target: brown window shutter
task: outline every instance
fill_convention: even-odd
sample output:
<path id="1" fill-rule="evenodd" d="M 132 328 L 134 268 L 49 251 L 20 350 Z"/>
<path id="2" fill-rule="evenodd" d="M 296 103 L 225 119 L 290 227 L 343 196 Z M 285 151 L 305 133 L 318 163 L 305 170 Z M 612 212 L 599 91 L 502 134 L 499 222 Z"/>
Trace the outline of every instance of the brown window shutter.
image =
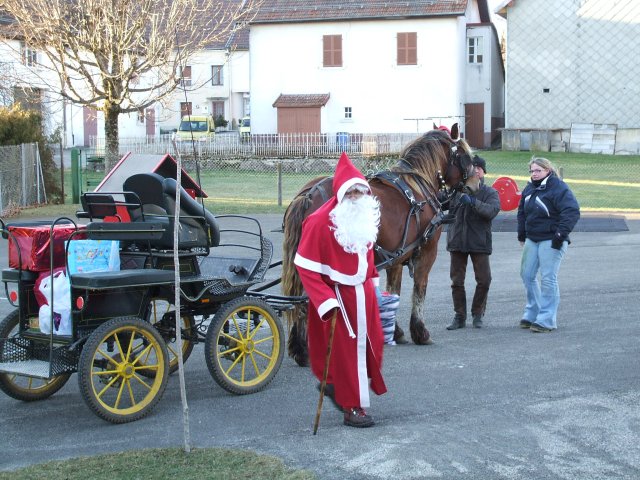
<path id="1" fill-rule="evenodd" d="M 397 36 L 397 65 L 417 65 L 417 32 L 400 32 Z"/>
<path id="2" fill-rule="evenodd" d="M 342 35 L 323 35 L 323 67 L 337 67 L 342 66 Z"/>

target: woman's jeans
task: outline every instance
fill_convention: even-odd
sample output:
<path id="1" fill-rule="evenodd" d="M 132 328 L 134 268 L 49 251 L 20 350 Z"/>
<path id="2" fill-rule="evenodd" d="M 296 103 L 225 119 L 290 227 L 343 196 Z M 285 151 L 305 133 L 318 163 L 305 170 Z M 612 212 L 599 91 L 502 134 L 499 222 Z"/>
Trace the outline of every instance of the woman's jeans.
<path id="1" fill-rule="evenodd" d="M 560 300 L 560 295 L 557 277 L 560 265 L 568 246 L 568 241 L 563 242 L 561 250 L 552 249 L 550 240 L 535 242 L 526 238 L 522 255 L 520 274 L 525 288 L 527 301 L 522 319 L 550 329 L 557 329 L 556 316 Z M 538 270 L 542 281 L 538 282 Z"/>

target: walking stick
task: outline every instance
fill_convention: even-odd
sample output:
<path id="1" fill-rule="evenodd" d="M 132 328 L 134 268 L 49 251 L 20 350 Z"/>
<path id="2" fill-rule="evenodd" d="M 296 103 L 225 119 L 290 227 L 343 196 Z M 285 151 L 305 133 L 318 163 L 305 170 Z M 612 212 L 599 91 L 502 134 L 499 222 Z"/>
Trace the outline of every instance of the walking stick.
<path id="1" fill-rule="evenodd" d="M 331 319 L 330 331 L 329 336 L 325 364 L 321 383 L 319 400 L 314 424 L 313 435 L 316 435 L 318 428 L 320 419 L 327 380 L 333 340 L 335 329 L 338 309 L 336 308 Z"/>

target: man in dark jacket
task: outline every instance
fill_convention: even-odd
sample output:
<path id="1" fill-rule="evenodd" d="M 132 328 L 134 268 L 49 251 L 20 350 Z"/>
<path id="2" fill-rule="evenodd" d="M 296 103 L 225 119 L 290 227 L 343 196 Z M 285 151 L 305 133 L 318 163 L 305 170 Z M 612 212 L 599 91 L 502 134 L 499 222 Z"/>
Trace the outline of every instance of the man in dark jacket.
<path id="1" fill-rule="evenodd" d="M 486 172 L 486 161 L 480 157 L 475 156 L 473 162 L 476 172 L 481 182 L 480 190 L 474 197 L 465 193 L 457 195 L 452 201 L 451 210 L 456 209 L 455 222 L 448 227 L 447 236 L 447 249 L 451 254 L 450 275 L 455 316 L 452 322 L 446 329 L 451 330 L 465 327 L 467 312 L 467 305 L 465 287 L 465 280 L 468 258 L 471 257 L 476 281 L 476 286 L 471 308 L 474 328 L 481 328 L 491 281 L 491 274 L 489 256 L 492 252 L 492 238 L 491 227 L 492 221 L 500 211 L 500 200 L 496 190 L 484 184 L 484 176 Z"/>

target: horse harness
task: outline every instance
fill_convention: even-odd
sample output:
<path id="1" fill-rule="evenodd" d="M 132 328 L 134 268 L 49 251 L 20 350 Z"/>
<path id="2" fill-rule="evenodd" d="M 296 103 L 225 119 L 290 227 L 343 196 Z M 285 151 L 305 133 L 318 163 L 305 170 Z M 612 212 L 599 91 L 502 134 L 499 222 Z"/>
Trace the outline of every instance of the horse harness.
<path id="1" fill-rule="evenodd" d="M 376 264 L 377 269 L 384 269 L 409 252 L 414 251 L 413 255 L 404 263 L 408 266 L 411 278 L 413 275 L 413 265 L 422 245 L 430 240 L 441 225 L 448 222 L 450 216 L 443 213 L 443 203 L 434 195 L 421 177 L 413 172 L 411 165 L 401 158 L 397 165 L 399 169 L 395 171 L 381 171 L 367 178 L 368 180 L 374 179 L 392 186 L 402 194 L 409 204 L 409 210 L 407 214 L 400 247 L 393 251 L 386 250 L 376 243 L 373 248 L 382 261 Z M 420 235 L 411 243 L 407 243 L 407 240 L 411 217 L 415 217 L 417 232 L 421 231 L 420 214 L 426 205 L 430 206 L 434 214 L 428 225 Z M 421 193 L 425 200 L 418 201 L 412 189 L 404 179 L 402 175 L 411 175 L 416 181 Z M 442 190 L 444 184 L 444 180 L 438 171 L 438 181 Z"/>

